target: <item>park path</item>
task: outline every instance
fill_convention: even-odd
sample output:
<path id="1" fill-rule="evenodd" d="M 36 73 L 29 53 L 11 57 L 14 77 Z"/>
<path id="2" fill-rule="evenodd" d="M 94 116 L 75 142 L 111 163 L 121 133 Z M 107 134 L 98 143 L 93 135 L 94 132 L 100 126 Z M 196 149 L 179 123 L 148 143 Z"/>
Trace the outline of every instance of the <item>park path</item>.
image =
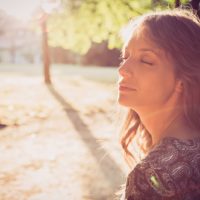
<path id="1" fill-rule="evenodd" d="M 115 120 L 117 118 L 116 101 L 116 92 L 113 84 L 108 84 L 87 80 L 79 76 L 63 77 L 55 77 L 52 87 L 44 85 L 41 77 L 37 76 L 19 76 L 11 75 L 9 76 L 1 75 L 0 98 L 0 121 L 1 125 L 0 132 L 0 200 L 110 200 L 114 199 L 114 194 L 125 181 L 125 175 L 128 169 L 122 157 L 117 139 L 118 135 Z"/>

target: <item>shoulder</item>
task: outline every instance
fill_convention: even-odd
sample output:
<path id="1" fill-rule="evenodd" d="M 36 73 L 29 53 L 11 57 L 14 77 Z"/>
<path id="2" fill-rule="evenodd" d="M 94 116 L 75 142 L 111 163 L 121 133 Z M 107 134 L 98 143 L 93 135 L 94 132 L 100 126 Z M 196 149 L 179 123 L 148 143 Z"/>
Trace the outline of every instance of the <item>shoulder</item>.
<path id="1" fill-rule="evenodd" d="M 168 199 L 186 199 L 186 195 L 188 199 L 195 199 L 200 198 L 200 192 L 198 192 L 200 189 L 200 138 L 197 140 L 181 140 L 173 138 L 165 138 L 162 142 L 155 147 L 136 167 L 132 170 L 127 179 L 126 192 L 126 198 L 129 199 L 128 197 L 134 196 L 133 200 L 134 199 L 148 199 L 147 197 L 151 196 L 151 199 L 159 199 L 163 198 Z"/>

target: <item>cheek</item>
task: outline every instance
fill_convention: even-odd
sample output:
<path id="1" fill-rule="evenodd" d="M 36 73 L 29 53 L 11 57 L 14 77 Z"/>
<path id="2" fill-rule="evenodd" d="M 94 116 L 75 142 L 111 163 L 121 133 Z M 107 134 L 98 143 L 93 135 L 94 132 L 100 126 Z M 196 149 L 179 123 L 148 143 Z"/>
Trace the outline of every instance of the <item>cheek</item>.
<path id="1" fill-rule="evenodd" d="M 136 109 L 140 107 L 141 106 L 163 106 L 167 101 L 171 95 L 174 90 L 175 84 L 175 78 L 172 72 L 168 71 L 151 71 L 146 69 L 140 68 L 140 70 L 135 70 L 134 76 L 134 80 L 132 80 L 137 89 L 138 90 L 134 92 L 120 93 L 119 91 L 118 100 L 119 104 Z"/>
<path id="2" fill-rule="evenodd" d="M 175 84 L 175 80 L 173 76 L 173 74 L 168 74 L 164 73 L 166 74 L 159 74 L 155 76 L 152 76 L 148 81 L 144 82 L 143 83 L 142 88 L 145 89 L 141 91 L 142 95 L 147 97 L 146 98 L 145 101 L 152 104 L 164 104 L 168 99 L 171 95 L 174 90 Z"/>

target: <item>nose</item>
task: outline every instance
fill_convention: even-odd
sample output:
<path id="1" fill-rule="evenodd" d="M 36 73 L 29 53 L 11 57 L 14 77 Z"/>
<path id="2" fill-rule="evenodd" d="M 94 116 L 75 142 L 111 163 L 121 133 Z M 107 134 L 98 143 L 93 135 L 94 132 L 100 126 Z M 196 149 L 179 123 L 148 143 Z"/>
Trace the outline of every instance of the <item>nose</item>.
<path id="1" fill-rule="evenodd" d="M 128 71 L 127 67 L 125 65 L 121 65 L 118 70 L 119 73 L 122 77 L 126 78 L 130 78 L 132 76 L 130 71 Z"/>

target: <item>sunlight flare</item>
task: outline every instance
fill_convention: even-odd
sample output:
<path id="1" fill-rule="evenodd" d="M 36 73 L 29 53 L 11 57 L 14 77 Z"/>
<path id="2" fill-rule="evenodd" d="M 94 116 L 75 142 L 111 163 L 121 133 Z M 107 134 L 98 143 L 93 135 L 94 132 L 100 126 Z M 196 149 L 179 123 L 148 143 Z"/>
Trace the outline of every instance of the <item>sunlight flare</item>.
<path id="1" fill-rule="evenodd" d="M 4 10 L 4 11 L 10 15 L 11 15 L 17 18 L 18 19 L 25 21 L 29 20 L 34 11 L 40 4 L 40 0 L 9 0 L 5 1 L 0 1 L 0 9 Z"/>

